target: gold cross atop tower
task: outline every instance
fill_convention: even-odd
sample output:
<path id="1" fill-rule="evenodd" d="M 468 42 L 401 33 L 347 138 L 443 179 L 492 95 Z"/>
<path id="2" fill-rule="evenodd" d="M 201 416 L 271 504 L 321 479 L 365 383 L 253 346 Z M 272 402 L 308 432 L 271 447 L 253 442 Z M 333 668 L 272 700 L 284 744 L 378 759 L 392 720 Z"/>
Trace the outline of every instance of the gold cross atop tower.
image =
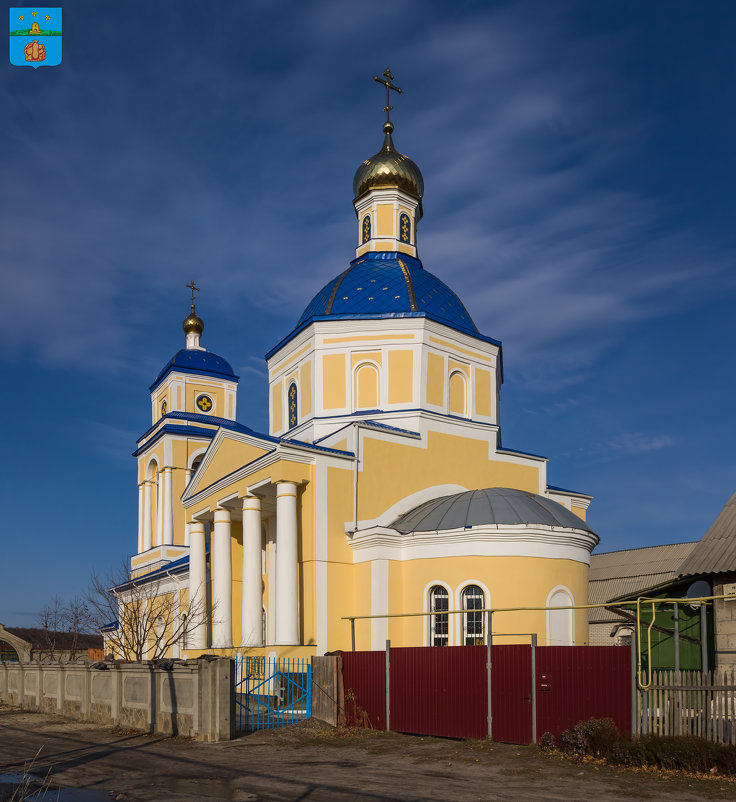
<path id="1" fill-rule="evenodd" d="M 197 287 L 193 279 L 189 284 L 185 285 L 187 288 L 191 289 L 191 308 L 193 312 L 195 308 L 195 291 L 199 291 L 201 289 Z"/>
<path id="2" fill-rule="evenodd" d="M 386 87 L 387 100 L 386 105 L 383 110 L 387 112 L 387 118 L 386 122 L 390 124 L 390 112 L 393 108 L 390 102 L 390 91 L 393 90 L 402 95 L 402 89 L 390 82 L 395 78 L 388 67 L 382 74 L 385 78 L 380 78 L 378 75 L 374 76 L 374 80 Z"/>

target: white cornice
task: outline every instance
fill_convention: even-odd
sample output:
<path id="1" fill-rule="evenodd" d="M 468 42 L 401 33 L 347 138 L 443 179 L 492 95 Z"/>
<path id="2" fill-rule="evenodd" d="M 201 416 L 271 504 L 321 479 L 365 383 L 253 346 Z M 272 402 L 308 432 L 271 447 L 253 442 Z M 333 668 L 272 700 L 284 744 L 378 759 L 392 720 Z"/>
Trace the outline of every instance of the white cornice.
<path id="1" fill-rule="evenodd" d="M 356 563 L 380 559 L 404 561 L 414 559 L 486 556 L 536 557 L 550 559 L 567 559 L 589 564 L 590 553 L 599 540 L 596 535 L 584 530 L 552 527 L 541 525 L 496 525 L 488 524 L 464 529 L 411 533 L 404 536 L 391 528 L 379 527 L 358 531 L 348 538 Z"/>

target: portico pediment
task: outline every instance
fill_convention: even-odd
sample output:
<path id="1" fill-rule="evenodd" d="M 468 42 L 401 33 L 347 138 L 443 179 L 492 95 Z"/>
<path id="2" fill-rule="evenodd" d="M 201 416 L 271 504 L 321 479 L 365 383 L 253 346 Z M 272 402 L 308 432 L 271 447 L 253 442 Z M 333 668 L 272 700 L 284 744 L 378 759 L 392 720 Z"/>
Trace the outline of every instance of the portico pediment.
<path id="1" fill-rule="evenodd" d="M 213 439 L 196 471 L 192 477 L 182 497 L 183 501 L 245 465 L 255 460 L 274 449 L 274 443 L 270 440 L 245 433 L 220 429 Z"/>

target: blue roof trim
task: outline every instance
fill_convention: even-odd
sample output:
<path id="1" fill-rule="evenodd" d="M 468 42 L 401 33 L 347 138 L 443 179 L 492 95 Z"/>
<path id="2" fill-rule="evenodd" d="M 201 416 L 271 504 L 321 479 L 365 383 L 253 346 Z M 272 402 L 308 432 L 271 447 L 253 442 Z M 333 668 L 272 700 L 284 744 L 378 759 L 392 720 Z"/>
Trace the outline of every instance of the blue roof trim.
<path id="1" fill-rule="evenodd" d="M 315 451 L 334 454 L 342 456 L 346 456 L 355 457 L 354 453 L 349 451 L 322 446 L 320 446 L 315 443 L 309 443 L 305 441 L 301 441 L 294 439 L 282 438 L 277 442 L 287 445 L 293 445 Z"/>
<path id="2" fill-rule="evenodd" d="M 106 624 L 100 627 L 100 632 L 106 632 L 115 631 L 119 629 L 119 621 L 114 621 Z"/>
<path id="3" fill-rule="evenodd" d="M 120 584 L 113 589 L 117 592 L 128 589 L 140 583 L 144 580 L 149 581 L 155 578 L 159 578 L 171 573 L 180 573 L 188 569 L 189 565 L 189 556 L 185 556 L 167 564 L 146 574 L 139 575 L 127 582 Z"/>
<path id="4" fill-rule="evenodd" d="M 571 495 L 582 496 L 588 498 L 593 498 L 593 496 L 584 492 L 571 490 L 556 486 L 548 484 L 547 489 L 554 492 L 559 492 Z"/>
<path id="5" fill-rule="evenodd" d="M 357 422 L 379 430 L 384 430 L 391 433 L 399 434 L 417 439 L 421 439 L 421 434 L 413 431 L 397 427 L 387 425 L 371 419 L 357 421 Z M 314 442 L 318 443 L 327 438 L 335 436 L 354 424 L 352 423 L 346 423 L 343 427 L 320 438 Z"/>
<path id="6" fill-rule="evenodd" d="M 164 425 L 149 439 L 140 445 L 131 455 L 137 457 L 166 434 L 180 434 L 180 435 L 201 437 L 211 439 L 216 435 L 217 430 L 207 429 L 202 429 L 194 427 Z"/>
<path id="7" fill-rule="evenodd" d="M 548 461 L 549 457 L 511 448 L 505 447 L 497 447 L 497 453 L 503 453 L 516 454 L 524 456 L 528 456 Z"/>
<path id="8" fill-rule="evenodd" d="M 135 441 L 139 443 L 146 439 L 149 435 L 161 425 L 161 421 L 169 419 L 191 421 L 219 426 L 236 426 L 240 425 L 235 421 L 214 416 L 208 415 L 203 415 L 198 413 L 178 412 L 172 411 L 161 417 L 142 435 Z"/>
<path id="9" fill-rule="evenodd" d="M 214 353 L 205 350 L 184 348 L 179 350 L 167 363 L 149 388 L 151 392 L 161 383 L 170 372 L 177 371 L 202 375 L 210 375 L 224 378 L 238 383 L 239 377 L 234 372 L 230 364 L 222 357 Z"/>
<path id="10" fill-rule="evenodd" d="M 467 418 L 437 412 L 423 408 L 413 408 L 409 409 L 401 409 L 400 412 L 407 413 L 419 412 L 426 413 L 439 417 L 474 424 L 472 425 L 488 427 L 497 430 L 499 429 L 498 425 L 484 421 L 477 421 Z M 326 416 L 314 416 L 310 420 L 332 420 L 342 418 L 355 418 L 360 421 L 363 420 L 362 416 L 367 413 L 373 413 L 388 414 L 387 410 L 362 410 L 357 412 Z M 417 433 L 395 427 L 391 427 L 373 420 L 374 419 L 365 419 L 366 423 L 372 422 L 378 425 L 388 428 L 395 428 L 399 432 L 406 432 L 412 434 Z M 333 432 L 326 436 L 331 436 L 337 432 Z M 515 452 L 520 454 L 527 452 Z M 503 449 L 511 451 L 511 449 Z"/>
<path id="11" fill-rule="evenodd" d="M 317 322 L 335 320 L 363 320 L 418 318 L 423 318 L 432 320 L 475 339 L 495 345 L 502 349 L 502 342 L 498 340 L 475 331 L 463 328 L 435 315 L 419 311 L 413 312 L 366 314 L 334 314 L 313 316 L 297 327 L 269 351 L 265 355 L 265 359 L 269 359 L 284 346 L 312 323 Z"/>

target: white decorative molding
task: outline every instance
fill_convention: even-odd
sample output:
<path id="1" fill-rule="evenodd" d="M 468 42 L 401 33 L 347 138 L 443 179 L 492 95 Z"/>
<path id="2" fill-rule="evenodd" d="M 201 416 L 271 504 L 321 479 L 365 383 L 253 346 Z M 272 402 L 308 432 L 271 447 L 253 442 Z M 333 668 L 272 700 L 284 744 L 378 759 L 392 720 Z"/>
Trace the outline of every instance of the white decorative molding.
<path id="1" fill-rule="evenodd" d="M 405 497 L 395 503 L 375 519 L 358 520 L 358 531 L 375 527 L 387 527 L 397 518 L 424 503 L 442 497 L 464 492 L 469 489 L 463 486 L 452 484 L 446 484 L 429 487 Z M 353 525 L 352 521 L 345 523 L 346 531 L 350 531 Z"/>
<path id="2" fill-rule="evenodd" d="M 403 536 L 395 530 L 379 526 L 356 532 L 348 540 L 352 548 L 355 564 L 377 559 L 405 560 L 470 556 L 489 556 L 535 557 L 549 559 L 568 559 L 590 565 L 590 553 L 598 541 L 597 536 L 588 531 L 542 525 L 499 525 L 488 524 L 464 529 L 411 533 Z"/>

